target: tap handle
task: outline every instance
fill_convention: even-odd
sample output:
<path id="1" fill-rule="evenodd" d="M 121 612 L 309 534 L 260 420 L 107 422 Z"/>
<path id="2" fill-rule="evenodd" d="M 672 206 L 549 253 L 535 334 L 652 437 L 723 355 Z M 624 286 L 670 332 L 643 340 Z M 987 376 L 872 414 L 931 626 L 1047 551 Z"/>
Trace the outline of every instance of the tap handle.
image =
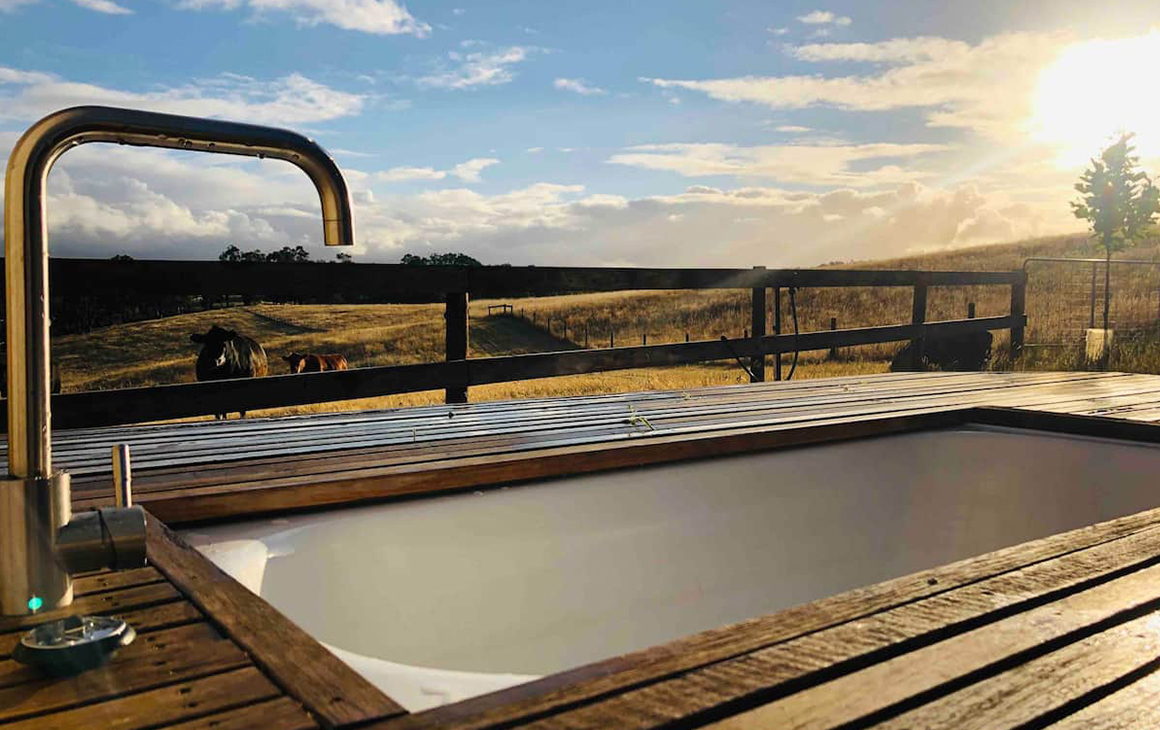
<path id="1" fill-rule="evenodd" d="M 115 507 L 132 507 L 132 481 L 130 453 L 130 448 L 128 444 L 118 444 L 112 447 L 112 462 L 115 503 Z"/>

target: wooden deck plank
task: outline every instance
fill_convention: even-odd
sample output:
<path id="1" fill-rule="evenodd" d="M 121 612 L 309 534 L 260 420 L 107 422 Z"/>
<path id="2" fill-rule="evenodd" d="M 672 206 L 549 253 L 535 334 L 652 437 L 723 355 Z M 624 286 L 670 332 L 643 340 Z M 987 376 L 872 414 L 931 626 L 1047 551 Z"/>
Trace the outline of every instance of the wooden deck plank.
<path id="1" fill-rule="evenodd" d="M 183 599 L 176 599 L 170 602 L 129 611 L 113 611 L 117 616 L 124 619 L 140 633 L 202 621 L 206 617 L 195 607 Z M 22 630 L 0 634 L 0 660 L 10 657 L 13 649 L 25 631 Z"/>
<path id="2" fill-rule="evenodd" d="M 151 450 L 142 449 L 133 439 L 124 439 L 133 446 L 134 458 L 140 469 L 156 470 L 183 463 L 197 463 L 201 467 L 213 463 L 227 464 L 266 457 L 356 450 L 360 448 L 389 448 L 393 446 L 431 448 L 431 441 L 438 441 L 442 451 L 457 441 L 475 442 L 493 436 L 532 438 L 537 434 L 552 436 L 563 428 L 572 435 L 591 428 L 604 429 L 613 428 L 621 434 L 636 431 L 629 422 L 632 413 L 643 413 L 660 428 L 668 417 L 738 422 L 760 418 L 762 413 L 804 406 L 815 413 L 823 406 L 832 407 L 844 402 L 870 403 L 888 400 L 892 394 L 888 388 L 869 398 L 864 394 L 842 393 L 835 395 L 832 403 L 768 400 L 747 397 L 701 404 L 677 401 L 673 406 L 664 410 L 651 409 L 630 403 L 618 405 L 615 410 L 596 413 L 581 411 L 555 415 L 547 420 L 522 419 L 514 423 L 511 417 L 477 425 L 448 422 L 446 418 L 438 418 L 416 427 L 400 429 L 390 424 L 383 425 L 372 422 L 330 434 L 322 427 L 296 428 L 297 438 L 289 434 L 276 434 L 272 436 L 247 435 L 244 441 L 229 438 L 223 434 L 211 434 L 196 442 L 183 440 L 177 455 L 171 442 L 158 447 L 164 458 L 150 458 Z M 104 447 L 77 455 L 61 454 L 62 464 L 77 475 L 106 475 L 109 470 L 109 448 Z M 974 391 L 963 382 L 954 392 L 937 394 L 953 400 Z M 975 389 L 982 393 L 996 392 L 995 383 L 988 381 Z"/>
<path id="3" fill-rule="evenodd" d="M 337 459 L 345 470 L 367 465 L 420 462 L 436 457 L 443 458 L 612 440 L 643 433 L 641 427 L 628 427 L 629 411 L 623 410 L 613 419 L 604 418 L 594 425 L 586 425 L 579 417 L 568 420 L 565 429 L 560 422 L 542 430 L 496 431 L 471 434 L 470 438 L 443 439 L 437 451 L 428 443 L 411 442 L 405 437 L 370 449 L 353 447 L 316 454 L 288 453 L 277 459 L 253 459 L 215 467 L 199 466 L 195 471 L 180 467 L 154 468 L 138 472 L 134 482 L 138 493 L 171 488 L 176 484 L 195 486 L 225 479 L 232 483 L 293 473 L 307 474 L 335 471 Z M 693 407 L 674 410 L 671 416 L 649 412 L 645 414 L 654 429 L 648 435 L 659 435 L 697 425 L 719 428 L 761 425 L 799 425 L 804 420 L 825 420 L 817 415 L 818 404 L 791 407 L 773 403 L 743 408 L 733 405 L 718 406 L 703 418 Z M 995 399 L 995 391 L 988 390 L 976 400 L 958 392 L 951 400 L 959 406 L 985 403 Z M 94 489 L 108 492 L 110 488 L 105 475 L 98 482 L 77 480 L 77 490 L 83 494 L 91 494 Z M 867 404 L 878 402 L 880 398 L 843 399 L 843 403 L 854 403 L 861 413 L 867 413 Z M 831 420 L 848 412 L 837 408 L 835 403 L 824 415 Z M 902 410 L 897 407 L 875 408 L 870 413 Z"/>
<path id="4" fill-rule="evenodd" d="M 1098 700 L 1050 725 L 1050 730 L 1154 730 L 1160 726 L 1160 672 L 1154 672 Z"/>
<path id="5" fill-rule="evenodd" d="M 150 562 L 219 626 L 227 636 L 249 653 L 257 665 L 276 679 L 287 692 L 327 725 L 353 724 L 402 714 L 404 710 L 336 657 L 300 628 L 210 562 L 155 519 L 149 521 L 148 553 Z"/>
<path id="6" fill-rule="evenodd" d="M 24 719 L 6 726 L 11 730 L 138 730 L 173 723 L 232 708 L 241 707 L 278 697 L 280 692 L 261 672 L 251 667 L 190 681 L 178 683 L 161 688 L 51 714 Z"/>
<path id="7" fill-rule="evenodd" d="M 151 566 L 137 569 L 114 572 L 106 572 L 94 575 L 78 578 L 74 582 L 74 596 L 77 597 L 164 581 L 163 577 Z"/>
<path id="8" fill-rule="evenodd" d="M 430 728 L 453 724 L 462 730 L 497 727 L 574 707 L 650 685 L 674 677 L 686 677 L 696 669 L 746 657 L 765 650 L 789 667 L 797 666 L 799 645 L 785 643 L 805 635 L 823 635 L 827 629 L 844 638 L 829 642 L 830 653 L 812 651 L 802 656 L 828 656 L 830 663 L 850 661 L 930 632 L 948 630 L 940 621 L 917 623 L 927 610 L 936 606 L 934 616 L 948 619 L 952 610 L 966 629 L 983 615 L 1049 597 L 1053 591 L 1075 590 L 1077 583 L 1156 562 L 1160 550 L 1160 509 L 1035 541 L 842 594 L 585 667 L 495 694 L 385 723 L 385 728 Z M 885 629 L 861 639 L 863 626 L 890 626 L 892 609 L 908 617 L 911 633 Z M 778 678 L 793 679 L 785 674 L 770 677 L 771 686 Z M 740 698 L 749 693 L 739 684 Z M 817 670 L 807 665 L 802 671 Z"/>
<path id="9" fill-rule="evenodd" d="M 69 678 L 37 678 L 0 690 L 0 722 L 47 715 L 85 705 L 96 704 L 163 686 L 207 676 L 219 675 L 229 670 L 252 666 L 250 659 L 232 641 L 210 638 L 190 627 L 183 627 L 142 638 L 141 648 L 134 652 L 124 651 L 124 658 L 119 655 L 106 665 Z"/>
<path id="10" fill-rule="evenodd" d="M 953 727 L 963 730 L 999 730 L 1024 727 L 1029 723 L 1071 713 L 1073 707 L 1083 705 L 1117 688 L 1117 683 L 1129 683 L 1160 669 L 1160 633 L 1156 632 L 1157 613 L 1150 613 L 1100 632 L 906 713 L 874 726 L 880 730 L 918 730 Z"/>
<path id="11" fill-rule="evenodd" d="M 222 637 L 212 625 L 205 621 L 155 632 L 148 635 L 139 634 L 133 643 L 117 652 L 111 665 L 134 660 L 172 646 L 184 646 L 195 641 L 218 641 Z M 0 688 L 10 687 L 24 683 L 44 680 L 44 674 L 35 668 L 9 659 L 0 661 Z M 3 703 L 0 703 L 0 713 L 4 712 Z"/>
<path id="12" fill-rule="evenodd" d="M 182 597 L 172 585 L 163 582 L 137 586 L 125 589 L 83 596 L 77 599 L 68 607 L 28 616 L 14 617 L 0 617 L 0 634 L 26 629 L 46 621 L 77 614 L 105 614 L 121 612 L 176 600 Z"/>
<path id="13" fill-rule="evenodd" d="M 391 447 L 384 447 L 377 457 L 372 453 L 363 459 L 333 451 L 328 457 L 304 463 L 285 460 L 280 464 L 253 465 L 238 463 L 220 472 L 220 476 L 231 481 L 220 484 L 221 488 L 235 488 L 243 481 L 287 479 L 286 474 L 298 474 L 298 478 L 313 481 L 342 478 L 370 464 L 423 463 L 449 455 L 445 449 L 432 450 L 430 446 L 410 447 L 411 453 L 396 462 L 389 455 Z M 619 428 L 578 437 L 574 431 L 552 436 L 546 441 L 508 441 L 510 449 L 497 448 L 493 445 L 479 444 L 468 446 L 466 453 L 492 453 L 614 441 L 635 438 L 664 436 L 665 432 L 680 433 L 758 426 L 788 428 L 801 427 L 811 421 L 822 421 L 811 408 L 804 413 L 778 411 L 774 417 L 726 422 L 713 421 L 703 424 L 682 421 L 670 424 L 655 432 L 642 433 L 635 429 L 626 432 Z M 846 408 L 827 411 L 827 421 L 839 418 L 865 418 L 892 413 L 903 413 L 946 409 L 951 403 L 924 404 L 921 408 L 911 408 L 892 403 L 869 405 L 856 401 L 857 405 Z M 172 475 L 169 482 L 150 484 L 149 473 L 138 477 L 138 493 L 143 501 L 152 492 L 177 490 L 187 483 L 211 486 L 217 474 L 207 468 Z M 998 405 L 1017 405 L 1030 399 L 1025 395 L 1001 398 L 989 392 L 977 399 L 961 397 L 953 401 L 960 406 L 994 403 Z M 1052 396 L 1040 395 L 1035 401 L 1047 409 L 1054 403 L 1071 401 L 1086 395 L 1073 390 Z M 94 494 L 108 494 L 108 487 L 81 487 L 78 491 L 82 508 L 101 501 Z M 286 486 L 276 482 L 268 486 Z"/>
<path id="14" fill-rule="evenodd" d="M 1160 606 L 1160 566 L 1153 566 L 1128 575 L 930 645 L 913 649 L 893 658 L 713 724 L 716 729 L 773 726 L 803 730 L 823 730 L 885 713 L 948 687 L 992 674 L 1001 668 L 1077 640 L 1128 619 L 1151 614 Z M 653 705 L 660 697 L 677 697 L 682 688 L 727 687 L 727 694 L 733 695 L 740 684 L 769 687 L 772 683 L 765 673 L 776 672 L 785 653 L 780 651 L 776 657 L 769 653 L 753 655 L 734 665 L 712 668 L 714 683 L 702 675 L 696 684 L 685 678 L 654 694 Z M 804 656 L 828 659 L 827 642 L 841 638 L 819 636 L 799 649 Z M 896 615 L 887 627 L 866 627 L 866 633 L 906 632 L 909 615 Z M 920 620 L 927 624 L 941 620 L 937 609 L 920 614 Z M 847 648 L 831 645 L 838 653 L 846 653 Z M 947 615 L 948 624 L 956 617 Z"/>
<path id="15" fill-rule="evenodd" d="M 276 730 L 315 730 L 318 726 L 301 707 L 298 703 L 286 696 L 278 699 L 259 703 L 237 709 L 211 715 L 173 725 L 165 725 L 165 730 Z"/>
<path id="16" fill-rule="evenodd" d="M 630 406 L 660 421 L 662 412 L 647 405 L 626 401 L 597 412 L 581 409 L 555 413 L 544 419 L 500 417 L 478 424 L 470 423 L 471 413 L 462 413 L 458 422 L 448 420 L 444 414 L 404 428 L 376 421 L 360 422 L 355 430 L 348 426 L 332 432 L 323 424 L 295 428 L 289 433 L 277 431 L 267 434 L 256 428 L 241 441 L 231 438 L 228 432 L 207 431 L 197 439 L 183 438 L 179 456 L 174 455 L 173 436 L 159 436 L 161 443 L 148 448 L 132 438 L 121 439 L 133 445 L 135 459 L 141 468 L 156 468 L 186 460 L 202 464 L 250 459 L 271 451 L 279 454 L 320 452 L 369 446 L 388 446 L 392 444 L 436 440 L 446 442 L 458 438 L 481 438 L 491 434 L 531 433 L 556 430 L 565 420 L 569 431 L 578 431 L 588 424 L 605 425 L 620 424 L 622 432 L 632 431 L 624 422 Z M 877 389 L 861 388 L 835 389 L 825 397 L 814 395 L 794 398 L 782 393 L 779 397 L 747 392 L 734 393 L 725 401 L 699 399 L 693 402 L 675 398 L 667 400 L 668 412 L 689 416 L 702 412 L 736 420 L 749 411 L 804 405 L 815 412 L 846 402 L 883 402 L 893 398 L 913 397 L 954 399 L 968 393 L 985 393 L 1041 387 L 1051 383 L 1066 382 L 1075 387 L 1082 383 L 1109 383 L 1133 379 L 1129 376 L 1041 374 L 1011 382 L 975 373 L 974 381 L 966 378 L 945 380 L 942 388 L 923 387 L 909 395 L 901 384 L 880 384 Z M 119 439 L 112 439 L 97 446 L 89 440 L 81 454 L 60 451 L 61 464 L 78 475 L 108 473 L 108 448 Z M 162 461 L 150 461 L 149 454 L 162 453 Z M 222 452 L 221 443 L 231 443 L 232 448 Z M 244 442 L 244 453 L 235 453 Z M 305 443 L 306 447 L 294 448 L 296 443 Z"/>

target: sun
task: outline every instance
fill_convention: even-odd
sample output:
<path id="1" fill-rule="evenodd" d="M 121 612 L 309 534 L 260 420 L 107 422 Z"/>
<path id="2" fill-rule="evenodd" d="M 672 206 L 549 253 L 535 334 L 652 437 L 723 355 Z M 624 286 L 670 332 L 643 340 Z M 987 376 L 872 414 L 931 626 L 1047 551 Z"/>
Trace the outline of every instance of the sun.
<path id="1" fill-rule="evenodd" d="M 1123 132 L 1134 132 L 1137 151 L 1142 157 L 1160 156 L 1160 96 L 1154 83 L 1155 73 L 1160 67 L 1160 30 L 1152 29 L 1147 35 L 1111 40 L 1095 40 L 1068 46 L 1055 61 L 1041 72 L 1035 94 L 1032 127 L 1034 138 L 1059 148 L 1058 165 L 1069 168 L 1082 165 Z"/>

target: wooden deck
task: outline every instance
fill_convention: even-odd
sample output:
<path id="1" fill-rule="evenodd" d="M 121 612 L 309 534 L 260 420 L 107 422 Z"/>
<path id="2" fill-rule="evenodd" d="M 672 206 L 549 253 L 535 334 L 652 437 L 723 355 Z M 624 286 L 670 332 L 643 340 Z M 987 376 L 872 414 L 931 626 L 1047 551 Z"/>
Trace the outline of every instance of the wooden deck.
<path id="1" fill-rule="evenodd" d="M 404 711 L 275 610 L 216 568 L 157 521 L 150 518 L 147 548 L 149 567 L 116 573 L 101 573 L 79 578 L 74 584 L 75 601 L 68 609 L 22 618 L 0 618 L 0 726 L 33 730 L 171 728 L 269 728 L 273 730 L 303 730 L 357 723 L 400 715 Z M 121 616 L 137 630 L 138 638 L 103 667 L 66 679 L 53 679 L 10 659 L 22 633 L 42 621 L 72 614 L 105 614 Z"/>
<path id="2" fill-rule="evenodd" d="M 154 728 L 435 728 L 780 727 L 795 728 L 1155 728 L 1160 721 L 1160 508 L 899 578 L 427 712 L 409 715 L 328 654 L 320 645 L 178 540 L 158 520 L 150 521 L 150 569 L 81 578 L 72 612 L 117 613 L 134 622 L 142 636 L 107 667 L 69 680 L 48 680 L 9 660 L 0 661 L 0 726 Z M 1159 441 L 1160 377 L 1116 374 L 895 374 L 891 375 L 625 395 L 466 405 L 294 418 L 65 431 L 55 434 L 57 465 L 73 472 L 79 509 L 107 500 L 109 445 L 132 443 L 135 491 L 146 508 L 174 523 L 517 481 L 539 477 L 954 423 L 961 408 L 1008 407 L 1000 421 Z M 27 619 L 0 619 L 0 655 L 7 657 Z"/>
<path id="3" fill-rule="evenodd" d="M 111 503 L 110 446 L 123 442 L 132 445 L 135 499 L 168 524 L 390 497 L 436 489 L 457 489 L 559 473 L 561 458 L 579 472 L 673 459 L 669 444 L 683 442 L 688 457 L 722 453 L 730 447 L 716 438 L 723 434 L 761 434 L 771 447 L 819 433 L 814 427 L 988 405 L 1149 421 L 1160 419 L 1160 382 L 1153 376 L 1098 373 L 914 373 L 615 395 L 440 406 L 356 413 L 323 414 L 300 417 L 73 430 L 54 432 L 54 464 L 72 472 L 75 506 L 80 509 Z M 708 436 L 716 440 L 709 452 L 697 451 Z M 649 455 L 651 445 L 666 446 Z"/>

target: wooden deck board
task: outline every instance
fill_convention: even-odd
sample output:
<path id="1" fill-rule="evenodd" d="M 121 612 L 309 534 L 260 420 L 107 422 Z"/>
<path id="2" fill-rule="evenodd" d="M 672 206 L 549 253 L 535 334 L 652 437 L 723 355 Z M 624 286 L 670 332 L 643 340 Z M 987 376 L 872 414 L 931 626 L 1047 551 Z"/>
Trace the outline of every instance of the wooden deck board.
<path id="1" fill-rule="evenodd" d="M 317 728 L 319 718 L 328 727 L 379 719 L 402 712 L 396 705 L 340 663 L 300 629 L 222 573 L 205 558 L 181 544 L 151 515 L 147 545 L 150 567 L 113 574 L 99 573 L 78 578 L 73 585 L 79 595 L 71 606 L 32 617 L 0 617 L 0 728 L 150 728 L 170 725 L 183 728 L 258 727 L 286 730 Z M 120 615 L 137 630 L 137 638 L 102 667 L 72 677 L 53 678 L 9 658 L 20 637 L 33 624 L 82 612 Z M 230 617 L 231 611 L 261 625 L 261 631 L 277 640 L 257 642 Z M 323 693 L 328 704 L 339 698 L 350 707 L 314 713 L 304 707 Z M 190 593 L 216 598 L 199 607 Z M 363 696 L 346 693 L 351 688 L 364 690 Z M 316 687 L 306 686 L 304 674 Z"/>
<path id="2" fill-rule="evenodd" d="M 1113 373 L 915 373 L 792 383 L 764 383 L 699 390 L 432 407 L 367 413 L 150 426 L 137 433 L 131 428 L 56 433 L 56 462 L 74 472 L 76 506 L 82 509 L 106 504 L 112 499 L 108 447 L 121 440 L 133 447 L 135 489 L 139 500 L 170 524 L 231 514 L 314 506 L 325 492 L 328 502 L 388 497 L 408 492 L 406 473 L 448 468 L 455 459 L 483 458 L 492 461 L 511 454 L 549 453 L 554 449 L 605 445 L 689 434 L 712 434 L 749 429 L 796 430 L 831 423 L 974 406 L 1008 406 L 1067 413 L 1098 413 L 1116 404 L 1160 402 L 1160 381 L 1156 377 Z"/>
<path id="3" fill-rule="evenodd" d="M 45 680 L 7 658 L 29 619 L 0 619 L 0 727 L 229 728 L 264 727 L 303 730 L 316 727 L 401 729 L 671 727 L 902 728 L 1155 727 L 1160 675 L 1160 508 L 982 555 L 571 670 L 428 712 L 408 715 L 299 630 L 151 519 L 149 569 L 79 578 L 72 611 L 116 613 L 132 620 L 141 637 L 104 669 L 70 680 Z M 108 450 L 116 442 L 132 444 L 138 501 L 177 521 L 283 510 L 646 463 L 960 423 L 965 409 L 983 407 L 981 423 L 1159 441 L 1160 377 L 1111 373 L 912 373 L 605 396 L 592 396 L 293 417 L 60 431 L 54 435 L 57 465 L 74 471 L 76 509 L 108 500 Z M 173 675 L 158 675 L 152 643 L 173 640 Z"/>

